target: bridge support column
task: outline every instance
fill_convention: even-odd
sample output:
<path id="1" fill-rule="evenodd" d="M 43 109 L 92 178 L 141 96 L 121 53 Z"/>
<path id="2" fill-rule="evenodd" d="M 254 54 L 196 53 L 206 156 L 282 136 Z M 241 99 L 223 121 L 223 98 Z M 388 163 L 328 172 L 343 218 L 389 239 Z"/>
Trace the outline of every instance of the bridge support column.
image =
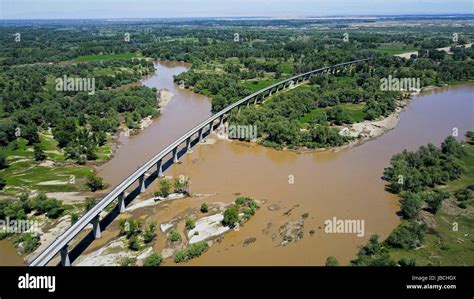
<path id="1" fill-rule="evenodd" d="M 281 87 L 277 86 L 276 92 L 279 92 L 279 88 Z"/>
<path id="2" fill-rule="evenodd" d="M 241 109 L 241 105 L 238 105 L 238 113 L 240 113 Z"/>
<path id="3" fill-rule="evenodd" d="M 220 115 L 219 126 L 220 128 L 224 123 L 224 115 L 222 115 L 221 117 Z"/>
<path id="4" fill-rule="evenodd" d="M 212 134 L 214 130 L 214 125 L 213 127 L 214 121 L 211 121 L 210 125 L 210 129 L 209 130 L 210 134 Z"/>
<path id="5" fill-rule="evenodd" d="M 176 148 L 178 147 L 174 148 L 172 152 L 173 152 L 173 163 L 177 163 L 179 161 L 178 158 L 178 148 Z"/>
<path id="6" fill-rule="evenodd" d="M 270 90 L 269 95 L 270 96 L 272 96 L 272 90 Z"/>
<path id="7" fill-rule="evenodd" d="M 100 220 L 100 216 L 98 215 L 94 217 L 92 221 L 93 229 L 94 238 L 97 239 L 99 239 L 101 236 Z"/>
<path id="8" fill-rule="evenodd" d="M 156 167 L 157 165 L 157 176 L 159 177 L 163 177 L 162 161 L 161 159 L 157 162 Z"/>
<path id="9" fill-rule="evenodd" d="M 125 210 L 125 203 L 124 198 L 125 200 L 125 196 L 124 192 L 123 192 L 119 194 L 117 198 L 118 200 L 118 206 L 117 204 L 119 212 L 119 213 L 123 213 Z"/>
<path id="10" fill-rule="evenodd" d="M 61 265 L 64 266 L 71 266 L 70 260 L 69 258 L 68 245 L 63 246 L 60 251 L 61 261 Z"/>
<path id="11" fill-rule="evenodd" d="M 145 182 L 145 178 L 144 174 L 139 177 L 140 193 L 144 193 L 146 190 Z"/>
<path id="12" fill-rule="evenodd" d="M 255 96 L 254 99 L 254 104 L 255 106 L 258 102 L 258 96 Z"/>
<path id="13" fill-rule="evenodd" d="M 200 129 L 199 132 L 199 142 L 202 142 L 203 140 L 203 129 Z"/>
<path id="14" fill-rule="evenodd" d="M 186 141 L 186 151 L 189 153 L 191 150 L 191 137 L 188 137 Z"/>

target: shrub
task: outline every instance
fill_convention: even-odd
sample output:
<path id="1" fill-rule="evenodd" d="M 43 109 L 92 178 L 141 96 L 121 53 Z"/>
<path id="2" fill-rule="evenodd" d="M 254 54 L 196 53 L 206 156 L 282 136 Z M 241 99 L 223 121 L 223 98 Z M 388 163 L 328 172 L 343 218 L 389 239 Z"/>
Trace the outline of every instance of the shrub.
<path id="1" fill-rule="evenodd" d="M 208 207 L 207 203 L 203 203 L 200 208 L 200 211 L 203 213 L 207 213 L 208 211 Z"/>
<path id="2" fill-rule="evenodd" d="M 239 212 L 238 207 L 237 205 L 233 205 L 231 206 L 225 210 L 224 214 L 224 218 L 222 222 L 224 226 L 229 226 L 231 227 L 235 225 L 235 223 L 239 222 Z"/>
<path id="3" fill-rule="evenodd" d="M 181 236 L 178 231 L 177 231 L 173 229 L 173 231 L 172 229 L 169 236 L 169 240 L 173 242 L 176 242 L 181 240 Z"/>
<path id="4" fill-rule="evenodd" d="M 4 175 L 0 173 L 0 190 L 3 190 L 6 185 L 6 181 L 4 177 L 2 176 Z"/>
<path id="5" fill-rule="evenodd" d="M 462 189 L 455 192 L 455 196 L 458 201 L 466 201 L 470 199 L 471 197 L 471 192 L 470 190 L 466 188 L 467 189 Z"/>
<path id="6" fill-rule="evenodd" d="M 146 230 L 145 230 L 143 238 L 144 238 L 144 243 L 149 243 L 153 241 L 156 237 L 156 224 L 154 223 L 150 223 Z"/>
<path id="7" fill-rule="evenodd" d="M 180 177 L 175 179 L 174 182 L 174 188 L 175 192 L 179 193 L 188 194 L 189 186 L 189 179 L 185 177 L 181 176 Z"/>
<path id="8" fill-rule="evenodd" d="M 396 228 L 389 236 L 384 243 L 389 247 L 396 248 L 413 249 L 419 246 L 422 242 L 424 238 L 426 228 L 426 224 L 420 224 L 414 221 L 410 221 L 407 223 L 403 223 Z"/>
<path id="9" fill-rule="evenodd" d="M 136 235 L 132 235 L 128 240 L 128 248 L 132 250 L 136 251 L 140 249 L 139 240 L 138 242 L 138 237 Z"/>
<path id="10" fill-rule="evenodd" d="M 18 238 L 15 242 L 16 244 L 21 243 L 22 250 L 21 250 L 24 254 L 32 252 L 39 244 L 40 238 L 38 234 L 26 233 L 20 233 Z"/>
<path id="11" fill-rule="evenodd" d="M 162 256 L 158 253 L 152 253 L 151 255 L 147 257 L 144 261 L 143 266 L 158 266 L 161 264 L 162 260 Z"/>
<path id="12" fill-rule="evenodd" d="M 102 178 L 98 177 L 93 174 L 92 174 L 87 177 L 87 185 L 89 189 L 93 192 L 98 191 L 96 190 L 101 190 L 105 188 L 105 185 Z"/>
<path id="13" fill-rule="evenodd" d="M 97 199 L 92 197 L 87 197 L 85 200 L 85 212 L 89 211 L 89 210 L 97 204 Z"/>
<path id="14" fill-rule="evenodd" d="M 34 157 L 36 161 L 42 161 L 46 159 L 47 157 L 43 150 L 42 149 L 40 144 L 39 143 L 35 143 L 37 144 L 34 144 Z"/>
<path id="15" fill-rule="evenodd" d="M 186 218 L 185 225 L 186 229 L 190 230 L 195 228 L 195 220 L 191 218 Z"/>
<path id="16" fill-rule="evenodd" d="M 155 196 L 158 196 L 166 198 L 170 194 L 171 190 L 171 185 L 168 179 L 164 178 L 165 179 L 160 180 L 159 184 L 160 186 L 159 191 L 155 192 Z"/>
<path id="17" fill-rule="evenodd" d="M 335 257 L 331 256 L 329 256 L 326 261 L 326 266 L 339 266 L 339 263 Z"/>
<path id="18" fill-rule="evenodd" d="M 126 257 L 124 258 L 120 261 L 120 266 L 134 266 L 136 262 L 136 258 Z"/>
<path id="19" fill-rule="evenodd" d="M 403 198 L 401 201 L 401 212 L 404 218 L 407 219 L 412 219 L 417 218 L 419 214 L 421 209 L 421 205 L 422 201 L 419 194 L 417 193 L 408 192 L 404 193 Z"/>
<path id="20" fill-rule="evenodd" d="M 175 256 L 175 262 L 178 263 L 187 261 L 191 259 L 199 256 L 206 250 L 207 250 L 208 246 L 207 242 L 203 241 L 192 244 L 187 250 L 178 251 Z"/>
<path id="21" fill-rule="evenodd" d="M 404 257 L 398 261 L 398 264 L 403 267 L 410 266 L 416 266 L 416 260 L 414 258 L 410 259 L 408 259 Z"/>
<path id="22" fill-rule="evenodd" d="M 74 224 L 79 218 L 77 214 L 76 213 L 72 213 L 74 214 L 71 214 L 71 224 Z"/>

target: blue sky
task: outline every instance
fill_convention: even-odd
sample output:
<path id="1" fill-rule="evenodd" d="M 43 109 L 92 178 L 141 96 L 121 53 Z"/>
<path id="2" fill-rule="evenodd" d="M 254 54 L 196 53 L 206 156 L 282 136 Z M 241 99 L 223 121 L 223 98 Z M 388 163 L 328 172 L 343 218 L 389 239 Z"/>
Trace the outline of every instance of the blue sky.
<path id="1" fill-rule="evenodd" d="M 0 0 L 0 19 L 72 19 L 95 18 L 162 18 L 185 17 L 230 17 L 263 16 L 283 17 L 294 16 L 362 15 L 429 14 L 447 14 L 456 13 L 473 14 L 473 0 Z"/>

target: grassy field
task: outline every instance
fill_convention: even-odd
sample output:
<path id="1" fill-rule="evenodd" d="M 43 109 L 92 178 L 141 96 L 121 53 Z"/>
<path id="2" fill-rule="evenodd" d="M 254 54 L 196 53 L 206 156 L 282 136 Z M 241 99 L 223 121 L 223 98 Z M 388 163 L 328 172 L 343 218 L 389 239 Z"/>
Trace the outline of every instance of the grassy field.
<path id="1" fill-rule="evenodd" d="M 291 74 L 293 70 L 293 63 L 287 62 L 280 64 L 281 69 L 282 73 Z"/>
<path id="2" fill-rule="evenodd" d="M 96 55 L 90 55 L 80 56 L 74 59 L 77 62 L 83 62 L 100 61 L 104 61 L 118 59 L 124 59 L 139 58 L 140 56 L 139 54 L 135 53 L 119 53 L 117 54 Z"/>
<path id="3" fill-rule="evenodd" d="M 383 44 L 375 49 L 385 54 L 394 55 L 403 53 L 408 52 L 416 51 L 419 49 L 410 45 L 406 45 L 401 43 L 391 43 L 387 44 Z"/>
<path id="4" fill-rule="evenodd" d="M 245 82 L 244 81 L 244 86 L 249 90 L 252 92 L 256 92 L 257 91 L 273 84 L 282 80 L 284 79 L 262 79 L 262 80 L 255 81 L 257 80 L 249 80 Z"/>
<path id="5" fill-rule="evenodd" d="M 44 131 L 39 134 L 41 147 L 47 156 L 46 161 L 42 163 L 34 160 L 34 153 L 33 146 L 27 144 L 27 141 L 23 139 L 18 139 L 18 148 L 14 149 L 10 149 L 4 148 L 0 149 L 0 154 L 5 155 L 9 166 L 1 171 L 6 181 L 6 186 L 0 193 L 3 195 L 15 195 L 27 190 L 36 190 L 46 192 L 62 192 L 86 190 L 85 182 L 88 175 L 94 172 L 93 168 L 89 166 L 73 164 L 69 161 L 66 163 L 63 150 L 57 147 L 57 143 L 49 132 Z M 111 155 L 110 146 L 106 144 L 98 149 L 98 162 L 106 161 Z"/>
<path id="6" fill-rule="evenodd" d="M 474 198 L 467 202 L 469 208 L 463 210 L 455 208 L 448 213 L 443 207 L 435 216 L 436 226 L 433 230 L 428 232 L 423 243 L 423 247 L 417 250 L 390 249 L 390 254 L 394 260 L 398 260 L 403 257 L 416 259 L 416 265 L 438 265 L 442 266 L 453 265 L 461 266 L 465 265 L 474 266 L 474 223 L 473 212 Z M 459 179 L 439 188 L 450 192 L 454 192 L 474 183 L 474 145 L 466 145 L 466 149 L 468 154 L 463 160 L 466 167 L 466 171 L 463 176 Z M 446 200 L 451 201 L 454 206 L 456 199 L 452 197 Z M 453 229 L 457 223 L 457 231 Z"/>
<path id="7" fill-rule="evenodd" d="M 346 103 L 344 104 L 340 104 L 339 106 L 348 113 L 353 121 L 354 122 L 362 122 L 366 119 L 365 118 L 366 115 L 364 111 L 365 103 L 351 104 L 353 103 Z M 313 119 L 318 115 L 325 111 L 329 110 L 332 107 L 328 107 L 324 108 L 317 108 L 313 110 L 305 115 L 300 119 L 300 123 L 305 124 L 310 123 L 312 119 Z"/>

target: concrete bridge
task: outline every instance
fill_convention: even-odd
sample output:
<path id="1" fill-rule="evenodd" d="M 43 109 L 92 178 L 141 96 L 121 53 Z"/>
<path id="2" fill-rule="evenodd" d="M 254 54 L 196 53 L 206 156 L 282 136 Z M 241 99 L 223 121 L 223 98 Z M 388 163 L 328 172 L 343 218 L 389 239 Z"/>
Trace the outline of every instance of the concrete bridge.
<path id="1" fill-rule="evenodd" d="M 30 262 L 29 266 L 46 266 L 59 252 L 61 259 L 61 265 L 66 266 L 71 266 L 71 260 L 68 245 L 74 238 L 91 223 L 93 227 L 92 233 L 94 238 L 100 238 L 101 234 L 101 224 L 100 213 L 116 199 L 117 203 L 116 209 L 117 213 L 122 213 L 125 209 L 125 191 L 138 181 L 138 188 L 139 192 L 145 192 L 147 186 L 145 178 L 145 174 L 151 171 L 156 173 L 156 177 L 162 177 L 165 163 L 171 164 L 178 162 L 179 154 L 183 154 L 190 150 L 192 146 L 202 141 L 205 136 L 212 133 L 215 129 L 223 125 L 229 114 L 235 109 L 239 110 L 244 105 L 255 104 L 262 101 L 268 96 L 296 85 L 309 79 L 313 74 L 322 73 L 327 73 L 332 74 L 353 64 L 360 62 L 370 60 L 368 59 L 361 59 L 317 69 L 283 80 L 256 92 L 230 105 L 197 125 L 161 151 L 125 179 L 65 231 L 37 256 Z"/>

